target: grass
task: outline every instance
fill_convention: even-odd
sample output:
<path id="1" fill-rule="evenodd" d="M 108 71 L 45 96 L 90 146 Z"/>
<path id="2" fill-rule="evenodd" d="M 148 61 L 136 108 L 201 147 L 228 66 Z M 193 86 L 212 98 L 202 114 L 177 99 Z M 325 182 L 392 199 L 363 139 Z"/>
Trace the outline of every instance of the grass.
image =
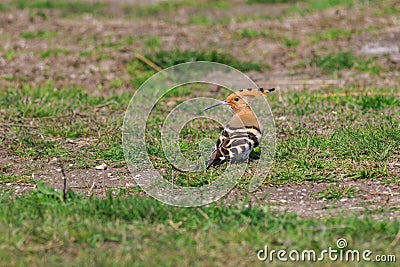
<path id="1" fill-rule="evenodd" d="M 287 108 L 277 103 L 277 94 L 269 96 L 276 117 L 290 114 L 290 121 L 276 121 L 282 139 L 278 142 L 273 169 L 267 178 L 267 183 L 275 184 L 288 183 L 299 183 L 310 180 L 315 181 L 333 181 L 338 177 L 358 179 L 390 179 L 390 173 L 386 172 L 385 164 L 400 145 L 398 137 L 400 133 L 396 121 L 399 117 L 399 100 L 393 88 L 373 88 L 368 91 L 353 95 L 347 91 L 338 90 L 326 96 L 309 93 L 290 93 L 283 96 L 283 100 L 290 104 Z M 39 129 L 17 128 L 2 142 L 14 153 L 24 158 L 43 159 L 55 157 L 61 157 L 78 166 L 90 166 L 103 161 L 118 164 L 124 160 L 121 144 L 120 129 L 122 125 L 122 114 L 131 96 L 127 95 L 107 98 L 90 96 L 78 88 L 67 88 L 57 89 L 50 83 L 43 87 L 31 87 L 23 86 L 17 90 L 9 90 L 2 93 L 0 100 L 1 106 L 9 106 L 8 112 L 1 117 L 3 121 L 17 124 L 31 121 Z M 188 97 L 206 95 L 210 87 L 198 86 L 196 87 L 180 87 L 170 92 L 155 108 L 148 121 L 147 132 L 148 151 L 156 167 L 166 170 L 165 177 L 170 180 L 173 175 L 177 184 L 195 186 L 211 181 L 220 174 L 223 168 L 199 173 L 189 174 L 176 172 L 170 168 L 169 162 L 165 159 L 159 139 L 162 123 L 172 107 L 168 103 L 173 99 L 175 106 Z M 207 137 L 216 140 L 222 130 L 209 122 L 199 120 L 192 122 L 182 129 L 180 145 L 185 155 L 193 159 L 198 157 L 197 142 Z M 66 147 L 55 138 L 89 138 L 88 142 L 77 151 Z M 106 107 L 103 114 L 96 111 L 96 107 L 105 103 L 113 103 Z M 246 184 L 251 175 L 247 175 L 241 183 Z M 115 80 L 113 85 L 118 87 L 122 81 Z M 373 124 L 379 118 L 380 125 Z M 81 115 L 72 116 L 74 111 Z M 322 133 L 317 129 L 325 129 Z M 220 98 L 225 97 L 222 92 Z"/>
<path id="2" fill-rule="evenodd" d="M 180 8 L 186 7 L 194 8 L 198 10 L 205 10 L 209 9 L 211 5 L 216 9 L 226 10 L 230 8 L 232 4 L 228 1 L 224 0 L 213 1 L 209 0 L 200 1 L 188 0 L 180 0 L 178 1 L 164 1 L 155 3 L 147 4 L 128 4 L 124 5 L 123 9 L 126 16 L 130 18 L 145 17 L 157 16 L 165 14 L 173 14 L 176 10 Z"/>
<path id="3" fill-rule="evenodd" d="M 45 19 L 48 17 L 47 10 L 58 10 L 61 16 L 69 16 L 71 17 L 87 13 L 102 17 L 112 17 L 116 15 L 128 18 L 148 18 L 152 16 L 161 16 L 166 14 L 170 15 L 177 10 L 183 8 L 192 8 L 205 11 L 209 9 L 211 5 L 213 9 L 228 10 L 232 8 L 232 3 L 225 0 L 214 1 L 206 0 L 201 1 L 187 0 L 164 1 L 148 4 L 130 4 L 132 3 L 113 4 L 113 9 L 110 8 L 110 4 L 99 1 L 75 0 L 70 1 L 62 0 L 35 0 L 31 1 L 27 0 L 14 0 L 4 5 L 0 5 L 0 12 L 10 11 L 13 8 L 34 10 L 36 15 Z M 352 7 L 357 4 L 370 3 L 366 0 L 329 0 L 324 1 L 312 0 L 303 1 L 293 0 L 247 0 L 246 3 L 250 5 L 255 4 L 289 4 L 290 6 L 284 11 L 284 15 L 298 14 L 302 15 L 340 6 Z M 210 21 L 204 16 L 200 16 L 196 18 L 190 19 L 190 23 L 209 25 Z M 397 9 L 394 7 L 387 7 L 378 14 L 394 14 Z"/>
<path id="4" fill-rule="evenodd" d="M 362 58 L 364 57 L 359 57 L 355 55 L 350 51 L 346 51 L 344 52 L 335 53 L 331 53 L 324 55 L 318 55 L 311 61 L 312 63 L 326 71 L 338 71 L 348 69 L 355 69 L 362 72 L 368 72 L 372 74 L 378 74 L 382 71 L 382 67 L 378 65 L 374 64 L 374 58 L 366 59 Z"/>
<path id="5" fill-rule="evenodd" d="M 341 187 L 336 185 L 333 185 L 329 186 L 324 190 L 318 193 L 313 196 L 319 199 L 324 199 L 335 200 L 345 198 L 353 198 L 359 190 L 357 188 L 353 187 Z"/>
<path id="6" fill-rule="evenodd" d="M 70 52 L 70 50 L 62 48 L 57 48 L 55 49 L 49 49 L 41 53 L 40 56 L 43 59 L 54 56 L 55 57 L 56 57 L 60 54 L 69 54 Z"/>
<path id="7" fill-rule="evenodd" d="M 315 42 L 325 40 L 329 40 L 342 38 L 346 38 L 350 37 L 353 33 L 353 31 L 349 29 L 339 29 L 331 28 L 321 33 L 315 34 L 312 39 L 313 39 L 312 42 Z"/>
<path id="8" fill-rule="evenodd" d="M 363 29 L 342 29 L 334 28 L 328 29 L 322 32 L 316 33 L 311 35 L 311 42 L 314 43 L 321 41 L 328 40 L 333 40 L 345 38 L 349 38 L 351 36 L 355 34 L 360 34 L 360 33 L 372 31 L 377 29 L 377 27 L 371 26 L 370 27 Z"/>
<path id="9" fill-rule="evenodd" d="M 9 49 L 5 51 L 5 57 L 7 60 L 11 60 L 14 59 L 15 55 L 16 57 L 17 51 L 13 49 Z"/>
<path id="10" fill-rule="evenodd" d="M 379 0 L 375 1 L 361 0 L 322 0 L 324 1 L 316 0 L 308 0 L 306 1 L 297 1 L 294 3 L 292 3 L 288 9 L 284 11 L 284 15 L 289 15 L 298 14 L 302 16 L 306 15 L 310 13 L 317 12 L 325 10 L 336 7 L 341 6 L 348 8 L 355 7 L 353 6 L 363 4 L 367 5 L 371 2 L 379 2 Z"/>
<path id="11" fill-rule="evenodd" d="M 86 13 L 105 17 L 113 15 L 109 8 L 111 5 L 100 1 L 72 0 L 73 1 L 59 0 L 16 0 L 11 2 L 8 8 L 14 7 L 20 9 L 45 10 L 59 10 L 62 16 L 74 16 Z M 174 1 L 162 2 L 148 5 L 128 4 L 123 5 L 119 4 L 114 6 L 119 10 L 121 10 L 126 17 L 134 17 L 153 16 L 158 14 L 171 12 L 177 8 L 187 5 L 191 5 L 195 2 L 191 0 L 186 0 L 182 1 Z M 42 16 L 46 16 L 46 13 L 41 12 Z"/>
<path id="12" fill-rule="evenodd" d="M 349 243 L 348 249 L 371 249 L 374 253 L 391 254 L 399 252 L 399 222 L 396 216 L 400 210 L 384 198 L 377 209 L 371 208 L 359 213 L 345 208 L 342 213 L 330 214 L 330 207 L 336 212 L 342 198 L 353 198 L 346 203 L 366 203 L 362 197 L 371 196 L 357 191 L 356 187 L 343 187 L 342 179 L 365 183 L 378 181 L 391 189 L 400 184 L 400 177 L 396 166 L 400 144 L 399 136 L 400 104 L 397 86 L 383 88 L 376 86 L 390 80 L 396 69 L 390 64 L 379 66 L 375 59 L 358 56 L 350 52 L 328 53 L 321 41 L 330 40 L 329 45 L 339 42 L 345 46 L 346 38 L 374 28 L 325 28 L 337 22 L 333 12 L 317 24 L 308 18 L 299 18 L 299 22 L 307 21 L 307 32 L 319 33 L 304 36 L 273 26 L 293 23 L 293 18 L 285 19 L 287 15 L 306 14 L 334 7 L 359 8 L 356 12 L 366 16 L 380 12 L 393 16 L 398 8 L 394 1 L 367 5 L 362 1 L 309 1 L 249 0 L 250 4 L 203 0 L 166 1 L 147 5 L 116 4 L 112 6 L 104 2 L 80 0 L 44 0 L 16 1 L 0 4 L 6 30 L 0 37 L 2 45 L 0 64 L 5 68 L 0 80 L 0 256 L 0 265 L 15 266 L 33 265 L 66 266 L 223 266 L 288 265 L 276 261 L 272 263 L 256 261 L 256 252 L 267 244 L 270 249 L 324 249 L 335 247 L 337 238 L 344 237 Z M 321 203 L 329 207 L 322 217 L 300 217 L 288 212 L 273 212 L 287 207 L 294 208 L 295 204 L 271 203 L 246 194 L 241 189 L 247 187 L 256 163 L 252 162 L 238 185 L 239 192 L 229 204 L 227 199 L 199 208 L 177 208 L 165 205 L 145 195 L 139 187 L 129 187 L 133 182 L 128 174 L 121 144 L 122 118 L 135 89 L 156 71 L 135 57 L 138 52 L 162 68 L 186 61 L 209 60 L 227 64 L 246 72 L 253 78 L 263 80 L 271 78 L 269 74 L 285 77 L 296 70 L 292 65 L 311 49 L 318 55 L 304 64 L 316 66 L 326 73 L 351 70 L 351 74 L 373 74 L 371 85 L 347 85 L 343 88 L 332 87 L 316 90 L 278 91 L 267 96 L 276 122 L 277 146 L 273 165 L 264 182 L 272 190 L 310 182 L 323 183 L 321 193 L 307 195 L 313 202 L 310 209 Z M 222 100 L 229 93 L 222 88 L 202 84 L 181 86 L 173 90 L 157 103 L 147 123 L 146 145 L 150 159 L 166 180 L 185 186 L 200 186 L 218 179 L 225 166 L 211 169 L 207 172 L 185 173 L 174 170 L 166 159 L 159 140 L 161 127 L 167 115 L 174 106 L 194 97 L 205 96 Z M 185 125 L 180 132 L 178 144 L 186 158 L 197 159 L 200 153 L 199 142 L 205 138 L 215 141 L 223 129 L 217 124 L 207 119 L 197 119 Z M 88 197 L 69 191 L 64 202 L 62 192 L 45 186 L 36 179 L 58 179 L 62 174 L 54 172 L 54 157 L 63 162 L 69 185 L 77 192 L 86 191 L 85 181 L 96 179 L 99 172 L 93 168 L 105 162 L 109 168 Z M 377 21 L 377 34 L 393 24 L 385 16 L 372 18 Z M 108 66 L 111 61 L 112 69 L 86 74 L 90 66 Z M 278 44 L 277 52 L 265 51 L 263 42 Z M 282 2 L 274 13 L 262 3 Z M 83 13 L 91 22 L 78 30 Z M 108 171 L 117 182 L 108 184 Z M 340 267 L 340 263 L 323 262 L 328 265 Z M 187 50 L 170 49 L 177 44 Z M 75 189 L 76 183 L 83 184 L 84 189 Z M 303 78 L 310 72 L 300 72 Z M 202 40 L 198 45 L 192 40 Z M 253 155 L 260 155 L 260 148 Z"/>
<path id="13" fill-rule="evenodd" d="M 265 37 L 270 36 L 270 32 L 266 29 L 260 31 L 256 29 L 250 28 L 243 28 L 239 34 L 238 35 L 239 38 L 250 38 Z"/>
<path id="14" fill-rule="evenodd" d="M 69 258 L 69 265 L 94 265 L 103 264 L 145 266 L 156 265 L 161 262 L 165 265 L 215 265 L 226 264 L 253 265 L 257 263 L 256 252 L 266 245 L 275 249 L 287 248 L 300 250 L 305 249 L 313 249 L 320 251 L 329 247 L 334 247 L 338 238 L 346 238 L 351 249 L 371 249 L 374 254 L 393 254 L 398 249 L 398 244 L 390 245 L 400 229 L 396 221 L 381 220 L 377 221 L 369 218 L 360 219 L 355 216 L 317 219 L 300 218 L 293 214 L 279 214 L 269 211 L 267 207 L 242 207 L 213 205 L 199 208 L 177 208 L 165 205 L 151 198 L 127 195 L 122 191 L 109 192 L 105 198 L 92 197 L 83 199 L 69 190 L 65 203 L 61 193 L 39 183 L 37 189 L 18 197 L 12 197 L 9 192 L 0 192 L 0 227 L 5 234 L 0 237 L 1 248 L 0 253 L 0 262 L 7 261 L 9 266 L 24 265 L 28 263 L 32 265 L 56 265 L 65 264 L 65 257 Z"/>
<path id="15" fill-rule="evenodd" d="M 34 131 L 28 128 L 11 127 L 12 131 L 6 138 L 5 144 L 9 150 L 23 158 L 40 159 L 56 157 L 60 157 L 79 166 L 92 166 L 100 159 L 117 163 L 124 160 L 121 145 L 121 138 L 119 132 L 110 134 L 113 128 L 122 124 L 122 112 L 116 111 L 125 108 L 131 96 L 124 95 L 107 98 L 101 97 L 95 97 L 82 92 L 82 88 L 55 88 L 52 83 L 47 83 L 44 87 L 38 87 L 22 86 L 16 90 L 12 89 L 0 93 L 0 104 L 9 106 L 8 113 L 2 116 L 2 121 L 11 122 L 18 118 L 17 125 L 32 121 L 38 129 Z M 89 142 L 76 151 L 68 149 L 61 143 L 56 138 L 86 138 L 93 139 L 93 143 Z M 105 103 L 111 103 L 100 111 L 96 111 L 96 107 Z M 109 112 L 108 116 L 103 112 Z"/>
<path id="16" fill-rule="evenodd" d="M 389 15 L 398 14 L 400 11 L 400 6 L 397 6 L 397 7 L 393 5 L 393 6 L 383 8 L 385 9 L 380 9 L 375 12 L 375 15 L 379 15 L 377 16 L 384 15 Z"/>
<path id="17" fill-rule="evenodd" d="M 288 47 L 294 47 L 300 44 L 300 40 L 293 38 L 295 39 L 286 38 L 285 36 L 284 40 L 284 44 Z"/>
<path id="18" fill-rule="evenodd" d="M 372 89 L 373 94 L 365 94 L 342 96 L 344 91 L 340 91 L 335 95 L 322 98 L 317 95 L 304 93 L 294 93 L 284 96 L 290 107 L 283 110 L 281 105 L 276 104 L 276 95 L 271 95 L 272 109 L 277 117 L 281 114 L 291 114 L 290 127 L 278 121 L 278 129 L 286 138 L 278 142 L 273 169 L 267 179 L 268 183 L 274 184 L 287 183 L 300 183 L 306 181 L 334 181 L 338 178 L 371 179 L 375 178 L 390 179 L 390 175 L 385 169 L 385 162 L 390 159 L 400 143 L 397 137 L 400 133 L 396 121 L 399 115 L 398 110 L 400 103 L 391 88 Z M 166 170 L 166 180 L 175 177 L 175 182 L 182 185 L 196 186 L 213 179 L 220 174 L 221 169 L 191 174 L 176 173 L 172 170 L 168 171 L 169 162 L 164 159 L 161 145 L 158 141 L 164 116 L 169 113 L 167 99 L 156 106 L 148 123 L 147 139 L 148 143 L 148 150 L 156 167 Z M 186 127 L 182 129 L 180 145 L 187 157 L 196 159 L 197 143 L 207 136 L 215 141 L 222 129 L 203 121 L 194 121 Z M 382 116 L 382 113 L 392 109 L 396 112 L 392 116 Z M 323 134 L 316 131 L 317 127 L 328 129 Z M 374 125 L 375 118 L 379 118 L 380 124 Z M 183 90 L 186 95 L 194 90 Z M 246 176 L 243 181 L 244 185 L 250 176 Z M 183 96 L 182 90 L 177 96 Z M 338 115 L 332 117 L 333 112 Z M 314 122 L 319 121 L 318 126 Z"/>
<path id="19" fill-rule="evenodd" d="M 33 31 L 21 32 L 21 36 L 26 39 L 43 38 L 47 39 L 52 38 L 53 38 L 57 37 L 57 33 L 55 32 L 50 31 L 46 30 L 40 30 L 36 31 Z"/>
<path id="20" fill-rule="evenodd" d="M 246 3 L 249 4 L 268 4 L 285 3 L 293 3 L 298 1 L 296 0 L 247 0 Z"/>
<path id="21" fill-rule="evenodd" d="M 170 51 L 159 51 L 153 54 L 146 55 L 149 59 L 162 68 L 166 68 L 177 64 L 192 61 L 210 61 L 222 63 L 238 69 L 242 71 L 249 71 L 251 70 L 260 71 L 266 66 L 261 63 L 249 61 L 242 61 L 238 60 L 231 55 L 214 50 L 212 51 L 184 50 L 186 51 L 176 50 Z"/>
<path id="22" fill-rule="evenodd" d="M 169 51 L 159 50 L 144 56 L 163 69 L 177 64 L 194 61 L 209 61 L 222 63 L 238 69 L 242 71 L 248 71 L 252 70 L 259 71 L 269 67 L 266 64 L 258 62 L 246 61 L 241 61 L 235 58 L 231 55 L 214 50 L 210 51 L 192 50 L 175 50 Z M 135 87 L 139 87 L 142 83 L 155 73 L 155 70 L 138 59 L 133 59 L 127 66 L 127 71 L 132 78 L 130 81 Z"/>
<path id="23" fill-rule="evenodd" d="M 106 6 L 104 3 L 97 1 L 92 2 L 88 1 L 74 0 L 70 1 L 60 0 L 17 0 L 10 3 L 14 6 L 20 9 L 38 9 L 42 10 L 51 9 L 56 9 L 61 11 L 62 16 L 75 15 L 87 13 L 95 14 L 100 15 L 105 15 Z"/>
<path id="24" fill-rule="evenodd" d="M 16 175 L 1 173 L 4 171 L 0 171 L 0 185 L 3 184 L 7 185 L 8 184 L 25 184 L 30 183 L 35 184 L 36 182 L 31 176 L 23 175 Z"/>
<path id="25" fill-rule="evenodd" d="M 195 16 L 190 18 L 189 20 L 189 24 L 195 24 L 206 25 L 210 25 L 212 22 L 212 18 L 208 16 L 204 15 L 199 15 L 201 16 Z"/>

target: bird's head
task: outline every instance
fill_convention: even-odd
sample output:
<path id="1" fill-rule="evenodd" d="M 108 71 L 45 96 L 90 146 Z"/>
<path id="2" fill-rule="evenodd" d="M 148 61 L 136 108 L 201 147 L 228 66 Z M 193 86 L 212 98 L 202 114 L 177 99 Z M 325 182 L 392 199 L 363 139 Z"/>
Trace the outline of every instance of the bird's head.
<path id="1" fill-rule="evenodd" d="M 249 107 L 247 100 L 256 97 L 267 94 L 274 91 L 276 89 L 274 88 L 269 89 L 257 88 L 251 88 L 247 89 L 242 89 L 228 96 L 225 100 L 218 103 L 210 106 L 202 110 L 204 111 L 222 105 L 229 105 L 232 109 L 234 112 L 238 112 L 243 111 Z"/>

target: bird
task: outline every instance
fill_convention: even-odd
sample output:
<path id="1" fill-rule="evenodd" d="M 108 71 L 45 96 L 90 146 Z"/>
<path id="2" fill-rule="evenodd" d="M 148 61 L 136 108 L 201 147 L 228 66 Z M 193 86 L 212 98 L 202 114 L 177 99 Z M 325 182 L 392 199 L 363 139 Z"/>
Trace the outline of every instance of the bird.
<path id="1" fill-rule="evenodd" d="M 228 105 L 234 113 L 233 117 L 225 127 L 215 144 L 214 149 L 206 162 L 206 169 L 220 165 L 226 162 L 231 162 L 233 163 L 247 161 L 252 150 L 260 144 L 262 136 L 262 131 L 255 115 L 247 101 L 252 98 L 261 96 L 269 93 L 275 91 L 275 88 L 268 89 L 258 88 L 249 88 L 247 89 L 242 89 L 229 95 L 226 99 L 203 109 L 202 112 L 223 105 Z"/>

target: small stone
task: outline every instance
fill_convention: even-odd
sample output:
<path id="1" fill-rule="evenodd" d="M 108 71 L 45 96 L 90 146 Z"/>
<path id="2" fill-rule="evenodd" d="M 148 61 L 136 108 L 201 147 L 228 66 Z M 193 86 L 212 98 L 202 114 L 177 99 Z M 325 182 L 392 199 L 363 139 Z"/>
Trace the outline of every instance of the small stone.
<path id="1" fill-rule="evenodd" d="M 103 163 L 104 164 L 99 165 L 94 168 L 97 170 L 106 170 L 107 169 L 107 165 Z"/>
<path id="2" fill-rule="evenodd" d="M 55 157 L 53 157 L 49 162 L 49 164 L 53 164 L 57 162 L 59 160 Z"/>

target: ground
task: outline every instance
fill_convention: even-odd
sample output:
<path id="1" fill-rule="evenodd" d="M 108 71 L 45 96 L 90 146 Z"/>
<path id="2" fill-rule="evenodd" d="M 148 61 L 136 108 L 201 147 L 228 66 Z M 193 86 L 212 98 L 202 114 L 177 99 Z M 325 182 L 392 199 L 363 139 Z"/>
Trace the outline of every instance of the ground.
<path id="1" fill-rule="evenodd" d="M 83 196 L 105 198 L 108 190 L 124 190 L 124 194 L 147 199 L 146 194 L 137 187 L 125 163 L 121 142 L 123 116 L 131 98 L 142 83 L 159 69 L 190 60 L 209 60 L 228 64 L 244 72 L 260 86 L 278 88 L 268 99 L 276 124 L 277 147 L 273 164 L 262 186 L 254 194 L 247 191 L 249 172 L 227 196 L 216 203 L 217 207 L 224 206 L 266 207 L 280 216 L 292 212 L 306 220 L 315 220 L 347 215 L 398 224 L 400 200 L 400 16 L 399 1 L 238 1 L 157 1 L 150 3 L 127 1 L 20 1 L 0 3 L 0 193 L 12 199 L 30 194 L 40 180 L 59 191 L 63 191 L 62 168 L 67 179 L 67 187 Z M 228 95 L 226 90 L 211 85 L 189 85 L 176 89 L 159 102 L 148 123 L 147 148 L 153 163 L 166 179 L 176 178 L 177 183 L 188 186 L 198 186 L 213 180 L 224 168 L 188 175 L 175 171 L 164 158 L 158 139 L 164 116 L 177 104 L 193 97 L 204 96 L 222 99 Z M 190 124 L 181 136 L 181 147 L 189 157 L 194 157 L 198 141 L 205 137 L 216 139 L 221 130 L 219 126 L 200 121 Z M 399 244 L 396 234 L 389 234 L 394 248 Z M 108 165 L 105 170 L 95 169 L 102 164 Z"/>

